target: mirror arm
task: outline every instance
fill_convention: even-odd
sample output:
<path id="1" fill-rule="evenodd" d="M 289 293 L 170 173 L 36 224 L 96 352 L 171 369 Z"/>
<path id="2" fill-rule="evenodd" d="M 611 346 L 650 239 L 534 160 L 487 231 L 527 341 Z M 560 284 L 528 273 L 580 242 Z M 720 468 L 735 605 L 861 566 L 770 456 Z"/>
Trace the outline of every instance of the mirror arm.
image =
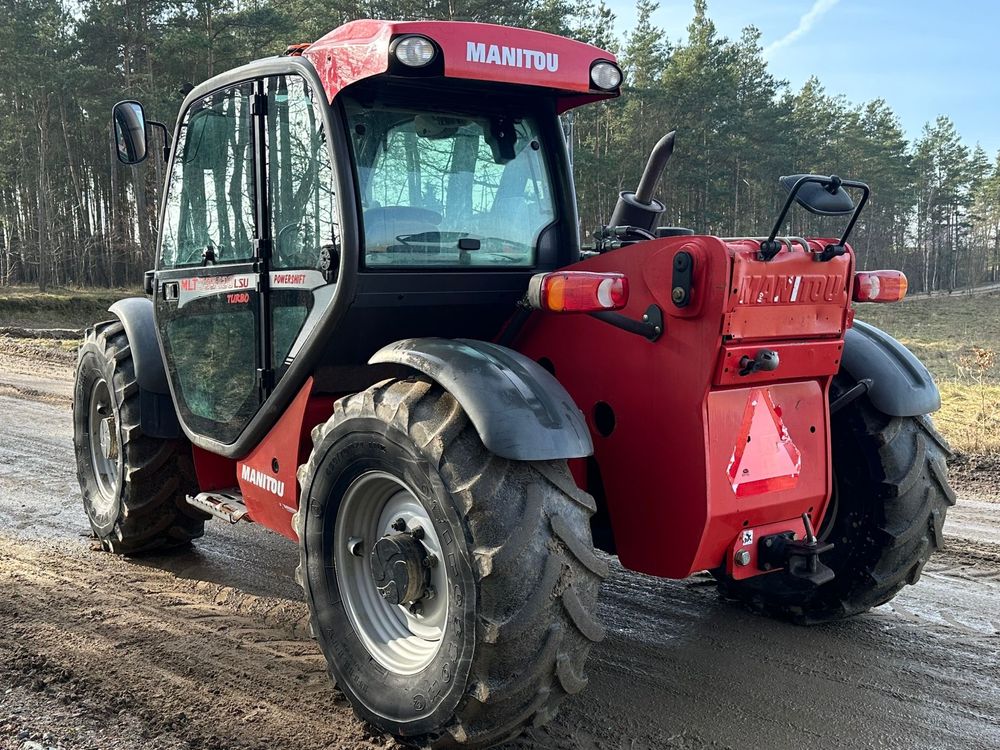
<path id="1" fill-rule="evenodd" d="M 157 127 L 162 133 L 164 144 L 162 150 L 163 159 L 166 163 L 169 159 L 172 140 L 172 136 L 166 125 L 158 121 L 147 120 L 148 125 Z"/>
<path id="2" fill-rule="evenodd" d="M 761 241 L 760 246 L 759 259 L 765 261 L 769 261 L 780 251 L 782 244 L 775 239 L 794 200 L 797 193 L 803 184 L 812 181 L 811 176 L 807 175 L 798 179 L 789 192 L 785 202 L 769 235 L 766 240 Z"/>
<path id="3" fill-rule="evenodd" d="M 856 188 L 862 190 L 862 197 L 857 206 L 848 225 L 845 229 L 839 243 L 842 247 L 845 244 L 870 196 L 870 187 L 865 183 L 859 181 L 849 180 L 843 180 L 842 184 L 846 187 Z"/>

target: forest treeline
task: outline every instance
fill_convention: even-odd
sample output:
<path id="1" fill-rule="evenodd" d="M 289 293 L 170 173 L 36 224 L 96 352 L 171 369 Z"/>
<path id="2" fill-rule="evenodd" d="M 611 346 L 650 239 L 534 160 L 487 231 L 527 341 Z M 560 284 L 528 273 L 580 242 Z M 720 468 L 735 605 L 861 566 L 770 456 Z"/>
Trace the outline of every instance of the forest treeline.
<path id="1" fill-rule="evenodd" d="M 769 71 L 758 30 L 748 26 L 737 40 L 719 35 L 704 0 L 694 0 L 695 15 L 683 40 L 670 39 L 654 22 L 655 0 L 638 0 L 635 25 L 623 30 L 606 4 L 574 0 L 523 0 L 519 3 L 467 0 L 0 0 L 4 21 L 0 33 L 0 284 L 135 286 L 151 265 L 163 166 L 155 157 L 137 167 L 122 167 L 115 158 L 109 130 L 110 106 L 123 97 L 142 100 L 149 116 L 173 126 L 184 87 L 252 59 L 283 51 L 289 43 L 311 41 L 343 22 L 360 17 L 462 19 L 523 26 L 570 36 L 616 52 L 627 77 L 620 99 L 580 109 L 573 116 L 573 154 L 583 236 L 608 219 L 619 191 L 634 188 L 651 146 L 668 128 L 678 128 L 677 148 L 659 191 L 669 208 L 662 222 L 725 236 L 766 234 L 781 202 L 777 176 L 802 172 L 834 173 L 870 182 L 874 194 L 852 240 L 864 268 L 903 268 L 914 290 L 947 289 L 1000 280 L 1000 159 L 965 143 L 946 115 L 926 125 L 916 142 L 908 141 L 889 101 L 878 99 L 858 105 L 828 92 L 816 78 L 795 91 Z M 787 232 L 834 235 L 840 226 L 796 213 Z"/>

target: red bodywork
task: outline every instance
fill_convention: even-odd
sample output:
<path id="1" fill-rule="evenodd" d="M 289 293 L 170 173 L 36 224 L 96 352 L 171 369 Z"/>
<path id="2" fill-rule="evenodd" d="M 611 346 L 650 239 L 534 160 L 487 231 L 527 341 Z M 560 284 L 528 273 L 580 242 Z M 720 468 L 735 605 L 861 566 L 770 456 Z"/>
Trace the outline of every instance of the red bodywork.
<path id="1" fill-rule="evenodd" d="M 330 101 L 351 84 L 388 72 L 390 58 L 389 45 L 395 37 L 412 34 L 425 36 L 437 44 L 443 57 L 445 77 L 449 78 L 543 87 L 556 96 L 558 112 L 596 100 L 617 96 L 617 92 L 604 92 L 591 88 L 590 69 L 594 62 L 604 60 L 616 62 L 615 56 L 597 47 L 543 32 L 480 23 L 416 21 L 403 22 L 359 20 L 335 29 L 302 52 L 318 72 Z"/>
<path id="2" fill-rule="evenodd" d="M 821 263 L 803 249 L 784 250 L 768 263 L 757 261 L 757 242 L 727 242 L 711 237 L 679 237 L 631 245 L 575 264 L 572 269 L 625 272 L 630 282 L 630 300 L 623 314 L 637 320 L 655 303 L 665 314 L 665 333 L 654 343 L 586 315 L 534 314 L 514 347 L 535 359 L 545 358 L 589 421 L 619 557 L 628 568 L 677 579 L 699 570 L 727 564 L 737 578 L 760 573 L 754 564 L 733 570 L 730 552 L 745 546 L 754 554 L 759 534 L 790 530 L 803 534 L 801 514 L 810 511 L 818 527 L 831 489 L 828 390 L 833 375 L 838 372 L 845 328 L 848 324 L 853 265 L 852 253 Z M 671 300 L 673 259 L 682 250 L 694 257 L 691 303 L 679 309 Z M 776 351 L 781 361 L 776 371 L 739 375 L 739 360 L 764 348 Z M 600 404 L 608 404 L 614 416 L 614 429 L 604 436 L 594 420 Z M 810 241 L 811 250 L 820 251 L 829 241 Z"/>

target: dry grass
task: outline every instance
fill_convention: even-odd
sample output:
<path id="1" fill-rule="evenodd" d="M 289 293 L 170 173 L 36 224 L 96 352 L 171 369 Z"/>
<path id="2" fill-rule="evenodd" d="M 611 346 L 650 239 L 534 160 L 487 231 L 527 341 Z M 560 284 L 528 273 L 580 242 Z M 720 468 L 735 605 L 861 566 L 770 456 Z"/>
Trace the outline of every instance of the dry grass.
<path id="1" fill-rule="evenodd" d="M 1000 453 L 1000 293 L 974 297 L 940 297 L 913 300 L 893 305 L 858 305 L 857 317 L 889 332 L 914 352 L 934 375 L 942 394 L 942 408 L 934 420 L 956 450 L 975 453 Z"/>
<path id="2" fill-rule="evenodd" d="M 61 328 L 81 328 L 108 317 L 107 308 L 114 302 L 124 297 L 142 295 L 142 291 L 136 288 L 117 290 L 60 288 L 41 293 L 34 287 L 0 287 L 0 327 Z"/>

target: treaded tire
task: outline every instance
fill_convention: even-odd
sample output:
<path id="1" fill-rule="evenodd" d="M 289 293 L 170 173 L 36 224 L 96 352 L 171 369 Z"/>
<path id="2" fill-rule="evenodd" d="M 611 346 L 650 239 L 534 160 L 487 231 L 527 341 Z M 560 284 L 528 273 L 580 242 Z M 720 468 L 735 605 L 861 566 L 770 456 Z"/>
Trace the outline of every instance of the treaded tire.
<path id="1" fill-rule="evenodd" d="M 831 582 L 816 588 L 778 572 L 735 582 L 723 573 L 715 572 L 722 594 L 743 601 L 757 611 L 806 624 L 827 622 L 862 613 L 892 599 L 904 585 L 916 583 L 927 560 L 943 543 L 942 530 L 947 510 L 957 499 L 947 480 L 946 460 L 952 453 L 928 416 L 892 417 L 879 412 L 866 397 L 860 397 L 834 415 L 831 429 L 834 479 L 833 500 L 817 536 L 836 545 L 821 558 L 837 575 Z M 831 399 L 851 388 L 855 383 L 840 375 L 834 381 Z"/>
<path id="2" fill-rule="evenodd" d="M 417 378 L 386 381 L 336 402 L 332 418 L 312 431 L 314 447 L 308 463 L 298 469 L 304 504 L 294 521 L 300 537 L 301 563 L 297 573 L 311 611 L 313 630 L 327 659 L 331 675 L 361 717 L 406 743 L 427 747 L 487 747 L 553 718 L 561 698 L 585 688 L 584 662 L 592 644 L 605 636 L 596 614 L 600 582 L 608 574 L 607 564 L 594 554 L 588 521 L 596 508 L 593 498 L 575 485 L 564 461 L 514 462 L 494 456 L 485 447 L 458 402 L 437 384 Z M 447 625 L 437 657 L 417 674 L 401 677 L 379 666 L 362 644 L 346 616 L 337 582 L 332 541 L 340 497 L 351 481 L 369 471 L 386 471 L 400 477 L 428 511 L 438 537 L 454 541 L 442 553 L 447 562 L 449 606 Z"/>
<path id="3" fill-rule="evenodd" d="M 205 515 L 185 503 L 185 495 L 197 491 L 190 444 L 185 440 L 166 440 L 144 436 L 139 425 L 139 393 L 130 346 L 122 324 L 112 320 L 88 329 L 79 351 L 73 402 L 74 440 L 78 478 L 82 492 L 84 508 L 94 533 L 106 551 L 128 555 L 183 547 L 204 534 Z M 108 384 L 120 456 L 115 473 L 113 497 L 103 496 L 92 457 L 89 412 L 94 386 L 101 378 Z"/>

